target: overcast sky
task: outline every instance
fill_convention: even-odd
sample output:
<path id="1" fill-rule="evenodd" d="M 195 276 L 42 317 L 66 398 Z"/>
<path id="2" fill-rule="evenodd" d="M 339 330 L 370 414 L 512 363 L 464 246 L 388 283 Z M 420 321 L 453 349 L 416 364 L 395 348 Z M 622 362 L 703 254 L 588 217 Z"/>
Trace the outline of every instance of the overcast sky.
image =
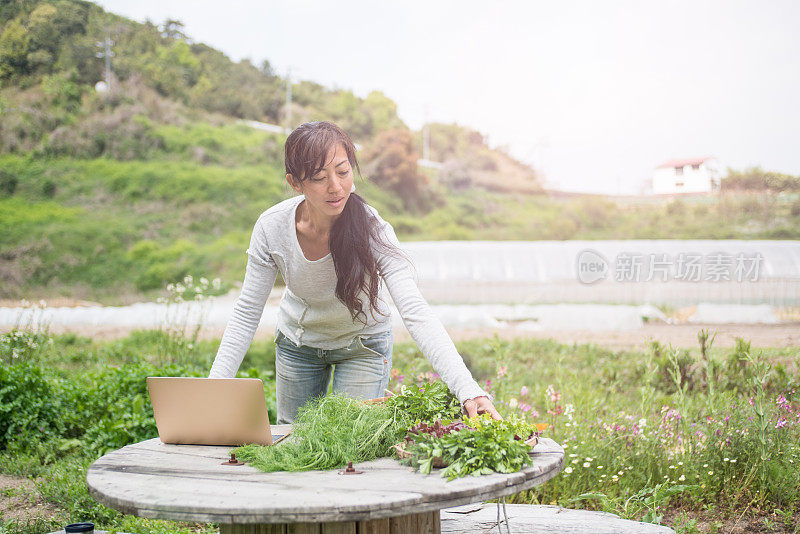
<path id="1" fill-rule="evenodd" d="M 100 0 L 103 8 L 139 21 L 163 22 L 167 17 L 181 19 L 190 37 L 219 49 L 236 61 L 246 57 L 258 64 L 266 58 L 282 76 L 290 66 L 295 77 L 350 90 L 361 96 L 378 89 L 397 102 L 400 118 L 417 130 L 426 121 L 457 122 L 488 134 L 491 146 L 506 145 L 514 155 L 540 169 L 549 187 L 582 191 L 636 193 L 657 165 L 672 158 L 714 155 L 725 166 L 741 169 L 750 165 L 800 175 L 800 31 L 800 3 L 791 0 L 749 1 L 576 1 L 572 2 L 382 1 L 128 0 Z"/>

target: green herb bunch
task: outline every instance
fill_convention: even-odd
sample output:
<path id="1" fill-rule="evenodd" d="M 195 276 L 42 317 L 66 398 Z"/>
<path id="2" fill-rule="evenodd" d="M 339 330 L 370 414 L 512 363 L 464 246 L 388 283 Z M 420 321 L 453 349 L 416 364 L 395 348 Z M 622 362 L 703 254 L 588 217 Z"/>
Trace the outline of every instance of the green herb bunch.
<path id="1" fill-rule="evenodd" d="M 410 456 L 403 461 L 426 474 L 430 473 L 434 463 L 441 463 L 448 466 L 441 473 L 450 480 L 468 475 L 478 476 L 495 472 L 508 473 L 518 471 L 529 462 L 530 445 L 526 444 L 525 440 L 535 433 L 535 427 L 515 416 L 500 421 L 494 420 L 486 413 L 464 421 L 468 428 L 445 433 L 432 432 L 408 433 L 405 450 Z"/>
<path id="2" fill-rule="evenodd" d="M 411 419 L 412 424 L 427 423 L 433 423 L 438 420 L 447 421 L 452 421 L 460 417 L 461 411 L 461 405 L 457 398 L 451 393 L 444 382 L 439 380 L 420 386 L 416 384 L 402 387 L 400 394 L 389 397 L 386 403 L 392 409 L 405 413 Z"/>
<path id="3" fill-rule="evenodd" d="M 402 439 L 411 423 L 405 413 L 383 404 L 368 404 L 343 394 L 333 394 L 328 396 L 311 400 L 301 408 L 293 425 L 292 435 L 276 446 L 246 445 L 235 450 L 237 457 L 263 471 L 279 471 L 326 470 L 344 466 L 348 461 L 361 462 L 389 456 L 391 447 Z"/>

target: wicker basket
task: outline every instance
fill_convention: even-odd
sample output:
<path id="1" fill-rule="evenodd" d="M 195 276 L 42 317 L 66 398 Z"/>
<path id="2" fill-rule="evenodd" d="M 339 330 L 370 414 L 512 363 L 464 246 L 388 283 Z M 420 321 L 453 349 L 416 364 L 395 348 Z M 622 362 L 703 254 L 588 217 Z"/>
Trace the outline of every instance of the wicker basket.
<path id="1" fill-rule="evenodd" d="M 411 457 L 412 455 L 405 450 L 406 441 L 403 441 L 393 446 L 398 455 L 399 459 L 406 459 Z M 444 462 L 441 457 L 434 457 L 432 461 L 432 467 L 437 468 L 446 467 L 448 464 Z"/>

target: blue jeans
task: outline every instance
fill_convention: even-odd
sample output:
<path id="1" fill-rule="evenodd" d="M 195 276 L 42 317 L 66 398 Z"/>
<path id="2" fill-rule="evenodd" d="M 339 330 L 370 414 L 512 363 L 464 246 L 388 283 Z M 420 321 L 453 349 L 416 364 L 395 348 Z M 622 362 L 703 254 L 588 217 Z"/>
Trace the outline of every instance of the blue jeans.
<path id="1" fill-rule="evenodd" d="M 293 422 L 300 407 L 313 397 L 323 397 L 327 392 L 331 376 L 333 373 L 333 391 L 345 393 L 357 398 L 368 399 L 381 397 L 388 386 L 392 361 L 393 331 L 367 336 L 359 336 L 347 347 L 330 350 L 320 349 L 302 345 L 298 347 L 279 330 L 276 334 L 276 370 L 277 424 L 287 424 Z"/>

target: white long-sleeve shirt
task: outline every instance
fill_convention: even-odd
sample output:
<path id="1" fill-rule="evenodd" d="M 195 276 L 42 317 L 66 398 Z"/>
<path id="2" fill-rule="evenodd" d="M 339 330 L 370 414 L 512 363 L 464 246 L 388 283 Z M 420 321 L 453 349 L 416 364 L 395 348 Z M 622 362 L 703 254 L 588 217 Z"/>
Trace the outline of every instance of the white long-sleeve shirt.
<path id="1" fill-rule="evenodd" d="M 386 332 L 392 328 L 391 309 L 385 300 L 385 284 L 410 334 L 437 373 L 461 402 L 486 394 L 473 378 L 439 319 L 435 316 L 420 292 L 413 278 L 411 267 L 405 258 L 375 251 L 381 280 L 379 298 L 380 315 L 367 311 L 367 323 L 352 318 L 348 308 L 334 295 L 337 279 L 331 254 L 312 262 L 306 258 L 299 244 L 296 231 L 296 208 L 305 198 L 301 195 L 281 202 L 262 213 L 255 225 L 248 250 L 248 261 L 242 289 L 224 333 L 209 377 L 234 377 L 250 345 L 262 315 L 264 306 L 280 270 L 286 285 L 286 290 L 280 302 L 277 328 L 297 346 L 303 345 L 323 349 L 337 349 L 350 345 L 358 335 L 368 335 Z M 399 249 L 399 243 L 391 225 L 380 217 L 375 209 L 367 206 L 379 222 L 384 239 Z M 367 309 L 369 300 L 364 294 L 362 299 Z"/>

